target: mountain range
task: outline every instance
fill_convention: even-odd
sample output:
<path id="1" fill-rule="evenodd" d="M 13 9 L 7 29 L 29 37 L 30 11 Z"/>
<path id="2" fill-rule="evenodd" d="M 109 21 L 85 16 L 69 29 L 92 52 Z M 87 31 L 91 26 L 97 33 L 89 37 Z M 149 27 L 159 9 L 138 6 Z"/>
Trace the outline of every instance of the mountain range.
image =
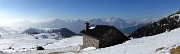
<path id="1" fill-rule="evenodd" d="M 120 18 L 110 17 L 106 18 L 96 18 L 88 20 L 66 20 L 56 19 L 52 19 L 50 20 L 37 23 L 34 23 L 29 20 L 25 20 L 19 21 L 12 23 L 11 23 L 5 26 L 14 27 L 29 27 L 44 28 L 67 28 L 73 31 L 74 32 L 78 33 L 85 28 L 84 26 L 85 21 L 89 21 L 91 23 L 89 24 L 98 25 L 110 25 L 114 26 L 119 29 L 121 30 L 126 29 L 128 29 L 130 27 L 135 27 L 140 24 L 141 25 L 143 26 L 144 25 L 147 23 L 154 22 L 155 20 L 148 19 L 134 20 L 124 20 Z M 125 33 L 129 34 L 134 31 L 132 30 L 130 31 L 125 31 Z M 138 28 L 140 27 L 139 25 Z"/>

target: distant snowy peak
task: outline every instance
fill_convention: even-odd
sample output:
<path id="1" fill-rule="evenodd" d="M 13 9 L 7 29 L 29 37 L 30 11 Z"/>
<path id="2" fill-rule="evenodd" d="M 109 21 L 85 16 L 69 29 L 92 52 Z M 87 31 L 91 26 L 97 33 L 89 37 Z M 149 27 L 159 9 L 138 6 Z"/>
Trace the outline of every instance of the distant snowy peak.
<path id="1" fill-rule="evenodd" d="M 107 22 L 126 22 L 122 19 L 113 17 L 108 17 L 110 18 L 101 18 L 102 21 Z"/>
<path id="2" fill-rule="evenodd" d="M 155 22 L 159 20 L 159 17 L 158 19 L 156 18 L 152 19 L 144 18 L 142 19 L 138 19 L 126 20 L 128 24 L 129 23 L 141 23 L 139 24 L 146 23 L 150 23 Z"/>
<path id="3" fill-rule="evenodd" d="M 69 22 L 84 22 L 84 20 L 79 19 L 77 20 L 66 20 L 64 21 L 68 23 Z"/>
<path id="4" fill-rule="evenodd" d="M 68 23 L 75 22 L 79 22 L 84 21 L 80 19 L 74 20 L 69 20 L 71 19 L 67 20 L 64 20 L 56 18 L 54 18 L 48 21 L 49 22 L 59 22 L 57 21 L 62 22 Z"/>
<path id="5" fill-rule="evenodd" d="M 126 23 L 126 21 L 120 18 L 110 17 L 106 18 L 102 18 L 92 19 L 89 21 L 95 20 L 96 21 L 100 21 L 110 23 Z"/>
<path id="6" fill-rule="evenodd" d="M 175 12 L 180 14 L 180 10 L 178 10 Z"/>
<path id="7" fill-rule="evenodd" d="M 55 18 L 51 19 L 45 19 L 45 22 L 43 19 L 39 20 L 44 22 L 34 23 L 27 21 L 23 21 L 15 22 L 11 24 L 8 25 L 11 27 L 29 27 L 44 28 L 67 28 L 77 33 L 79 33 L 84 27 L 85 20 L 79 20 L 81 19 L 77 20 L 65 20 Z M 120 18 L 112 17 L 108 17 L 106 18 L 98 18 L 87 20 L 91 23 L 89 24 L 100 25 L 110 25 L 114 26 L 119 29 L 122 29 L 138 25 L 139 24 L 148 23 L 149 21 L 150 20 L 146 20 L 143 22 L 138 22 L 143 20 L 136 20 L 132 21 L 126 20 Z"/>
<path id="8" fill-rule="evenodd" d="M 126 23 L 128 22 L 120 18 L 110 17 L 106 18 L 100 18 L 92 19 L 88 20 L 90 21 L 91 24 L 91 22 L 96 24 L 99 23 L 112 23 L 110 24 L 115 23 L 123 24 L 121 23 Z"/>

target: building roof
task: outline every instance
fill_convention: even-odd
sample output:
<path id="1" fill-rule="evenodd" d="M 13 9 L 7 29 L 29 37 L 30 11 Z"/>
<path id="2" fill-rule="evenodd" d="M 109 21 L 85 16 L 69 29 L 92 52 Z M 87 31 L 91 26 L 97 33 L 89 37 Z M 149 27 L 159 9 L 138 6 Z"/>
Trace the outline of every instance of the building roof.
<path id="1" fill-rule="evenodd" d="M 99 37 L 103 36 L 104 33 L 106 33 L 111 29 L 115 29 L 115 30 L 119 32 L 117 33 L 119 33 L 125 36 L 125 35 L 116 28 L 114 26 L 106 25 L 96 25 L 96 27 L 92 29 L 84 30 L 81 31 L 80 33 L 81 33 L 92 36 L 96 38 L 101 38 Z"/>

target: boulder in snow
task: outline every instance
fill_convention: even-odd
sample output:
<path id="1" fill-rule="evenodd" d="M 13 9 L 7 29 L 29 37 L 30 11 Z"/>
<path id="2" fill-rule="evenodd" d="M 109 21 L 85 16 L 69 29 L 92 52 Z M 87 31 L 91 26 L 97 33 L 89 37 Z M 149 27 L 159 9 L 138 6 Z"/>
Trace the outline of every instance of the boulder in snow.
<path id="1" fill-rule="evenodd" d="M 41 46 L 37 46 L 37 48 L 36 46 L 37 50 L 46 50 Z"/>

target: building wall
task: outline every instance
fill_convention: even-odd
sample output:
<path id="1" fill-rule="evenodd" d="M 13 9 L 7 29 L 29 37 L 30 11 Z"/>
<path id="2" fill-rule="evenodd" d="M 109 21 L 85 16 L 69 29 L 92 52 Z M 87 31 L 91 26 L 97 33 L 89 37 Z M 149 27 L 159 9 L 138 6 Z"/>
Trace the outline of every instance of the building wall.
<path id="1" fill-rule="evenodd" d="M 89 47 L 94 47 L 98 48 L 99 46 L 99 40 L 98 40 L 95 38 L 88 35 L 84 35 L 83 38 L 83 46 L 82 44 L 81 49 Z"/>
<path id="2" fill-rule="evenodd" d="M 112 46 L 123 43 L 123 42 L 127 40 L 126 38 L 123 38 L 122 34 L 118 33 L 116 30 L 112 29 L 111 29 L 106 33 L 102 35 L 104 36 L 100 37 L 102 38 L 98 40 L 100 41 L 99 44 L 99 48 L 102 48 Z"/>

